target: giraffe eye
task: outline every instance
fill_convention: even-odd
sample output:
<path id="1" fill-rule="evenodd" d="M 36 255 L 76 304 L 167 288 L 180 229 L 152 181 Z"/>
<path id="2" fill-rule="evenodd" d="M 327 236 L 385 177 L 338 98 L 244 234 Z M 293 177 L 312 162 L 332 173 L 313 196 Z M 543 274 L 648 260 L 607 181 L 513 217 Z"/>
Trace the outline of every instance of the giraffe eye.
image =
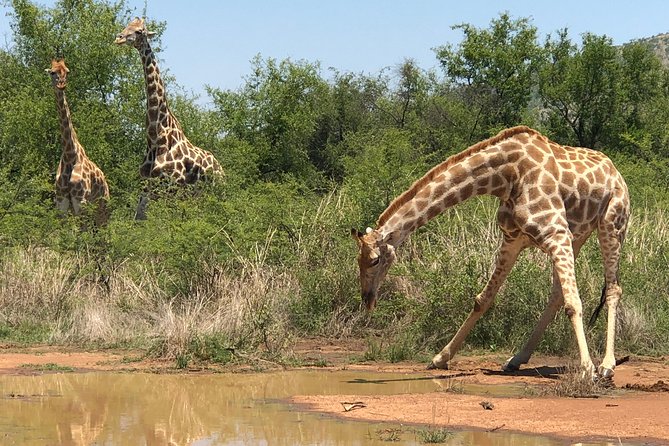
<path id="1" fill-rule="evenodd" d="M 373 267 L 378 265 L 380 261 L 380 257 L 376 257 L 370 261 L 370 266 L 372 266 Z"/>

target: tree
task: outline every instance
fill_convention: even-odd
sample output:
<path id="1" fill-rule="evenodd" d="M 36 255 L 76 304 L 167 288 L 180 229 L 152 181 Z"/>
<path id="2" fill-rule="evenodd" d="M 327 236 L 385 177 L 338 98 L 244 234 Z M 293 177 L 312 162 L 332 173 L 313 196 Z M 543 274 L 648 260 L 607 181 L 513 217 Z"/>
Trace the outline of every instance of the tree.
<path id="1" fill-rule="evenodd" d="M 584 34 L 580 47 L 571 43 L 566 30 L 560 30 L 555 39 L 548 37 L 545 46 L 548 61 L 539 72 L 539 92 L 544 108 L 543 114 L 545 123 L 557 137 L 572 144 L 591 148 L 606 147 L 610 149 L 632 151 L 635 155 L 649 158 L 651 152 L 660 150 L 658 146 L 665 132 L 658 127 L 650 125 L 666 106 L 666 95 L 663 91 L 662 81 L 666 71 L 658 59 L 647 46 L 639 43 L 631 43 L 620 48 L 614 47 L 609 37 Z"/>
<path id="2" fill-rule="evenodd" d="M 546 119 L 551 129 L 562 139 L 583 147 L 595 148 L 608 136 L 620 129 L 622 119 L 618 112 L 621 98 L 619 92 L 621 74 L 617 51 L 608 37 L 584 33 L 581 49 L 571 43 L 566 30 L 558 32 L 557 40 L 547 39 L 545 46 L 549 61 L 540 69 L 539 84 L 539 92 L 546 110 Z"/>
<path id="3" fill-rule="evenodd" d="M 278 61 L 272 58 L 264 60 L 258 55 L 253 61 L 253 73 L 248 77 L 245 85 L 241 90 L 234 92 L 211 88 L 209 92 L 221 117 L 224 129 L 229 134 L 247 142 L 257 150 L 260 171 L 266 179 L 279 179 L 287 173 L 303 180 L 313 181 L 317 172 L 313 163 L 322 147 L 310 147 L 328 91 L 327 83 L 321 78 L 319 65 L 306 62 Z"/>
<path id="4" fill-rule="evenodd" d="M 516 125 L 520 122 L 531 98 L 535 72 L 542 56 L 541 49 L 537 42 L 537 31 L 527 18 L 512 20 L 508 13 L 502 13 L 499 18 L 492 21 L 489 29 L 479 29 L 469 24 L 460 24 L 452 28 L 462 30 L 465 36 L 463 41 L 456 47 L 450 44 L 436 48 L 436 54 L 449 80 L 463 91 L 464 99 L 476 115 L 474 134 L 486 134 L 493 128 Z"/>
<path id="5" fill-rule="evenodd" d="M 105 172 L 112 188 L 118 193 L 118 185 L 139 181 L 137 169 L 144 151 L 144 91 L 141 65 L 136 55 L 113 44 L 113 36 L 124 27 L 131 13 L 122 1 L 113 4 L 91 0 L 60 0 L 51 8 L 39 7 L 27 0 L 14 0 L 12 16 L 13 46 L 2 54 L 7 63 L 1 64 L 0 71 L 3 81 L 0 91 L 0 120 L 4 131 L 0 135 L 0 161 L 5 165 L 15 165 L 12 175 L 17 178 L 40 177 L 45 185 L 51 183 L 61 150 L 57 117 L 51 84 L 44 71 L 50 64 L 52 58 L 63 57 L 71 70 L 67 90 L 68 100 L 78 135 L 88 154 Z M 155 28 L 159 35 L 165 26 L 157 24 Z M 35 126 L 36 121 L 43 125 Z"/>

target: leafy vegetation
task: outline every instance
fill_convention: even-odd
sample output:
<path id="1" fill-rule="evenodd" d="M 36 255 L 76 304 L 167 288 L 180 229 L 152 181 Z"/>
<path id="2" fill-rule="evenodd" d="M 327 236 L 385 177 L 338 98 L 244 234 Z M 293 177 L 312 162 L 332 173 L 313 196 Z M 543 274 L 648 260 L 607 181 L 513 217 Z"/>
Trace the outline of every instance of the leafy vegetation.
<path id="1" fill-rule="evenodd" d="M 443 72 L 425 72 L 410 59 L 372 76 L 336 71 L 325 77 L 318 62 L 254 58 L 244 85 L 236 90 L 207 89 L 214 107 L 200 107 L 169 75 L 170 61 L 162 62 L 171 106 L 192 142 L 214 153 L 226 171 L 225 182 L 185 187 L 151 203 L 146 221 L 132 220 L 142 185 L 138 170 L 145 148 L 145 93 L 140 62 L 135 52 L 113 45 L 113 38 L 134 14 L 123 2 L 59 0 L 52 9 L 24 0 L 12 0 L 13 45 L 0 54 L 0 341 L 22 343 L 46 342 L 140 347 L 153 354 L 174 359 L 181 368 L 193 361 L 230 362 L 245 352 L 279 358 L 300 335 L 381 336 L 383 344 L 371 342 L 368 357 L 396 361 L 441 348 L 461 323 L 486 280 L 500 237 L 495 225 L 496 202 L 476 197 L 435 219 L 406 242 L 384 286 L 376 313 L 360 312 L 354 244 L 349 237 L 350 228 L 370 227 L 389 202 L 433 165 L 510 125 L 529 124 L 561 143 L 592 147 L 608 153 L 626 177 L 632 195 L 633 217 L 621 264 L 623 290 L 618 349 L 651 354 L 669 349 L 669 277 L 666 273 L 669 251 L 669 71 L 642 41 L 618 49 L 608 37 L 587 34 L 576 44 L 563 29 L 539 43 L 532 21 L 501 14 L 484 30 L 462 23 L 463 41 L 458 45 L 437 47 L 435 55 Z M 67 94 L 78 136 L 90 156 L 107 174 L 112 196 L 108 226 L 81 231 L 89 217 L 59 217 L 53 206 L 53 179 L 61 150 L 53 91 L 44 70 L 54 56 L 64 56 L 71 71 Z M 550 286 L 550 265 L 543 253 L 524 252 L 489 314 L 483 317 L 467 341 L 470 347 L 510 351 L 520 347 L 543 309 Z M 596 307 L 602 280 L 601 258 L 594 239 L 582 249 L 577 274 L 586 312 Z M 571 352 L 574 343 L 567 319 L 560 315 L 547 331 L 539 349 L 553 353 Z M 588 335 L 595 351 L 604 347 L 603 320 Z M 165 24 L 153 23 L 158 51 Z"/>

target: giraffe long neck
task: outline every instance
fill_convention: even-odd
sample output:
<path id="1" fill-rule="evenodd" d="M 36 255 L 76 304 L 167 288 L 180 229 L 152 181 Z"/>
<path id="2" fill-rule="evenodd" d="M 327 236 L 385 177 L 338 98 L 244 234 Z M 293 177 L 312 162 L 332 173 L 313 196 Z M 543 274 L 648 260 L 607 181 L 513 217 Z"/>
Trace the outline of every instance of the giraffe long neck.
<path id="1" fill-rule="evenodd" d="M 63 158 L 69 161 L 75 162 L 79 157 L 86 156 L 83 147 L 79 143 L 76 132 L 73 125 L 69 108 L 66 98 L 64 90 L 55 87 L 57 105 L 61 130 L 61 139 L 63 150 Z"/>
<path id="2" fill-rule="evenodd" d="M 511 181 L 504 166 L 507 158 L 498 150 L 494 155 L 482 153 L 475 153 L 454 162 L 448 160 L 433 169 L 393 202 L 379 218 L 378 229 L 384 236 L 390 236 L 391 244 L 398 246 L 414 231 L 447 209 L 475 196 L 486 195 L 494 195 L 506 201 L 511 191 Z"/>
<path id="3" fill-rule="evenodd" d="M 161 77 L 156 57 L 149 44 L 148 40 L 143 40 L 141 44 L 138 48 L 141 58 L 143 66 L 146 86 L 147 106 L 147 128 L 149 144 L 150 149 L 159 150 L 165 145 L 165 142 L 160 140 L 159 136 L 163 128 L 171 128 L 177 130 L 181 130 L 177 120 L 170 112 L 167 101 L 164 84 Z"/>

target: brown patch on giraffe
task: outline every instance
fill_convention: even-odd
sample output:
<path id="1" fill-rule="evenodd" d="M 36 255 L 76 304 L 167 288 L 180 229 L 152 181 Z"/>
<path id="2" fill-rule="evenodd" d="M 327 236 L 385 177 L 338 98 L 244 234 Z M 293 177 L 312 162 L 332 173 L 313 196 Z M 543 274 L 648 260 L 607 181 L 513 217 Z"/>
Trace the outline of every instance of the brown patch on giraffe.
<path id="1" fill-rule="evenodd" d="M 476 187 L 481 188 L 489 189 L 491 187 L 492 181 L 492 175 L 487 175 L 489 176 L 484 176 L 480 178 L 477 178 L 475 182 Z"/>
<path id="2" fill-rule="evenodd" d="M 445 207 L 449 207 L 459 202 L 459 194 L 456 192 L 449 192 L 445 197 L 443 201 Z"/>
<path id="3" fill-rule="evenodd" d="M 553 220 L 554 214 L 550 213 L 546 213 L 539 215 L 535 216 L 533 220 L 535 225 L 537 225 L 540 227 L 546 227 L 550 225 Z M 550 209 L 547 203 L 543 203 L 545 204 L 536 212 L 539 212 Z"/>
<path id="4" fill-rule="evenodd" d="M 397 215 L 396 215 L 392 217 L 389 223 L 393 225 L 398 225 L 400 221 L 400 217 Z"/>
<path id="5" fill-rule="evenodd" d="M 550 147 L 548 143 L 542 138 L 536 138 L 533 142 L 534 147 L 543 152 L 546 154 L 554 154 L 554 152 Z"/>
<path id="6" fill-rule="evenodd" d="M 545 182 L 541 184 L 540 189 L 541 189 L 543 194 L 547 196 L 555 195 L 558 191 L 557 183 L 553 182 Z"/>
<path id="7" fill-rule="evenodd" d="M 564 208 L 564 203 L 562 199 L 560 197 L 556 196 L 552 196 L 550 199 L 551 205 L 554 209 L 560 209 Z"/>
<path id="8" fill-rule="evenodd" d="M 436 197 L 440 197 L 446 194 L 447 192 L 447 188 L 446 186 L 443 182 L 436 184 L 433 195 Z"/>
<path id="9" fill-rule="evenodd" d="M 434 205 L 428 209 L 427 212 L 427 219 L 431 219 L 435 217 L 440 214 L 443 210 L 443 208 L 438 205 Z"/>
<path id="10" fill-rule="evenodd" d="M 459 196 L 460 200 L 461 201 L 472 196 L 474 189 L 474 187 L 472 183 L 467 183 L 467 184 L 463 186 L 460 190 Z"/>
<path id="11" fill-rule="evenodd" d="M 561 183 L 568 187 L 574 187 L 576 179 L 576 175 L 572 172 L 570 171 L 562 170 L 561 172 L 560 179 Z"/>
<path id="12" fill-rule="evenodd" d="M 584 220 L 584 211 L 583 206 L 578 206 L 574 205 L 568 209 L 568 214 L 570 218 L 570 220 L 575 221 L 580 221 Z"/>
<path id="13" fill-rule="evenodd" d="M 427 185 L 419 191 L 416 196 L 416 199 L 420 200 L 424 200 L 428 199 L 431 195 L 431 186 Z"/>
<path id="14" fill-rule="evenodd" d="M 579 193 L 585 195 L 589 192 L 590 188 L 590 184 L 585 178 L 581 177 L 578 180 L 577 185 L 577 189 Z"/>
<path id="15" fill-rule="evenodd" d="M 469 177 L 469 173 L 463 166 L 457 165 L 451 168 L 449 172 L 450 174 L 452 184 L 458 184 L 463 182 Z M 444 176 L 441 174 L 436 177 Z"/>
<path id="16" fill-rule="evenodd" d="M 500 143 L 500 147 L 503 151 L 508 152 L 507 156 L 516 155 L 520 156 L 520 153 L 519 153 L 522 149 L 522 147 L 518 142 L 514 141 L 508 141 L 501 144 Z"/>
<path id="17" fill-rule="evenodd" d="M 468 163 L 471 167 L 473 169 L 479 166 L 488 164 L 487 163 L 487 158 L 483 156 L 479 153 L 475 153 L 468 159 Z"/>
<path id="18" fill-rule="evenodd" d="M 557 163 L 554 157 L 548 156 L 543 166 L 543 169 L 545 173 L 553 177 L 554 180 L 557 180 L 559 176 L 559 168 Z"/>
<path id="19" fill-rule="evenodd" d="M 533 202 L 528 205 L 528 209 L 530 213 L 534 215 L 543 212 L 543 211 L 551 209 L 549 202 L 550 201 L 543 199 L 545 200 L 538 200 Z"/>
<path id="20" fill-rule="evenodd" d="M 428 205 L 428 201 L 423 199 L 424 200 L 416 200 L 415 205 L 416 210 L 420 213 L 421 213 L 426 209 Z"/>
<path id="21" fill-rule="evenodd" d="M 506 154 L 506 162 L 509 164 L 515 165 L 524 155 L 521 150 L 517 150 Z"/>
<path id="22" fill-rule="evenodd" d="M 544 153 L 533 146 L 529 146 L 525 148 L 526 155 L 527 154 L 535 163 L 542 164 L 544 160 Z"/>

